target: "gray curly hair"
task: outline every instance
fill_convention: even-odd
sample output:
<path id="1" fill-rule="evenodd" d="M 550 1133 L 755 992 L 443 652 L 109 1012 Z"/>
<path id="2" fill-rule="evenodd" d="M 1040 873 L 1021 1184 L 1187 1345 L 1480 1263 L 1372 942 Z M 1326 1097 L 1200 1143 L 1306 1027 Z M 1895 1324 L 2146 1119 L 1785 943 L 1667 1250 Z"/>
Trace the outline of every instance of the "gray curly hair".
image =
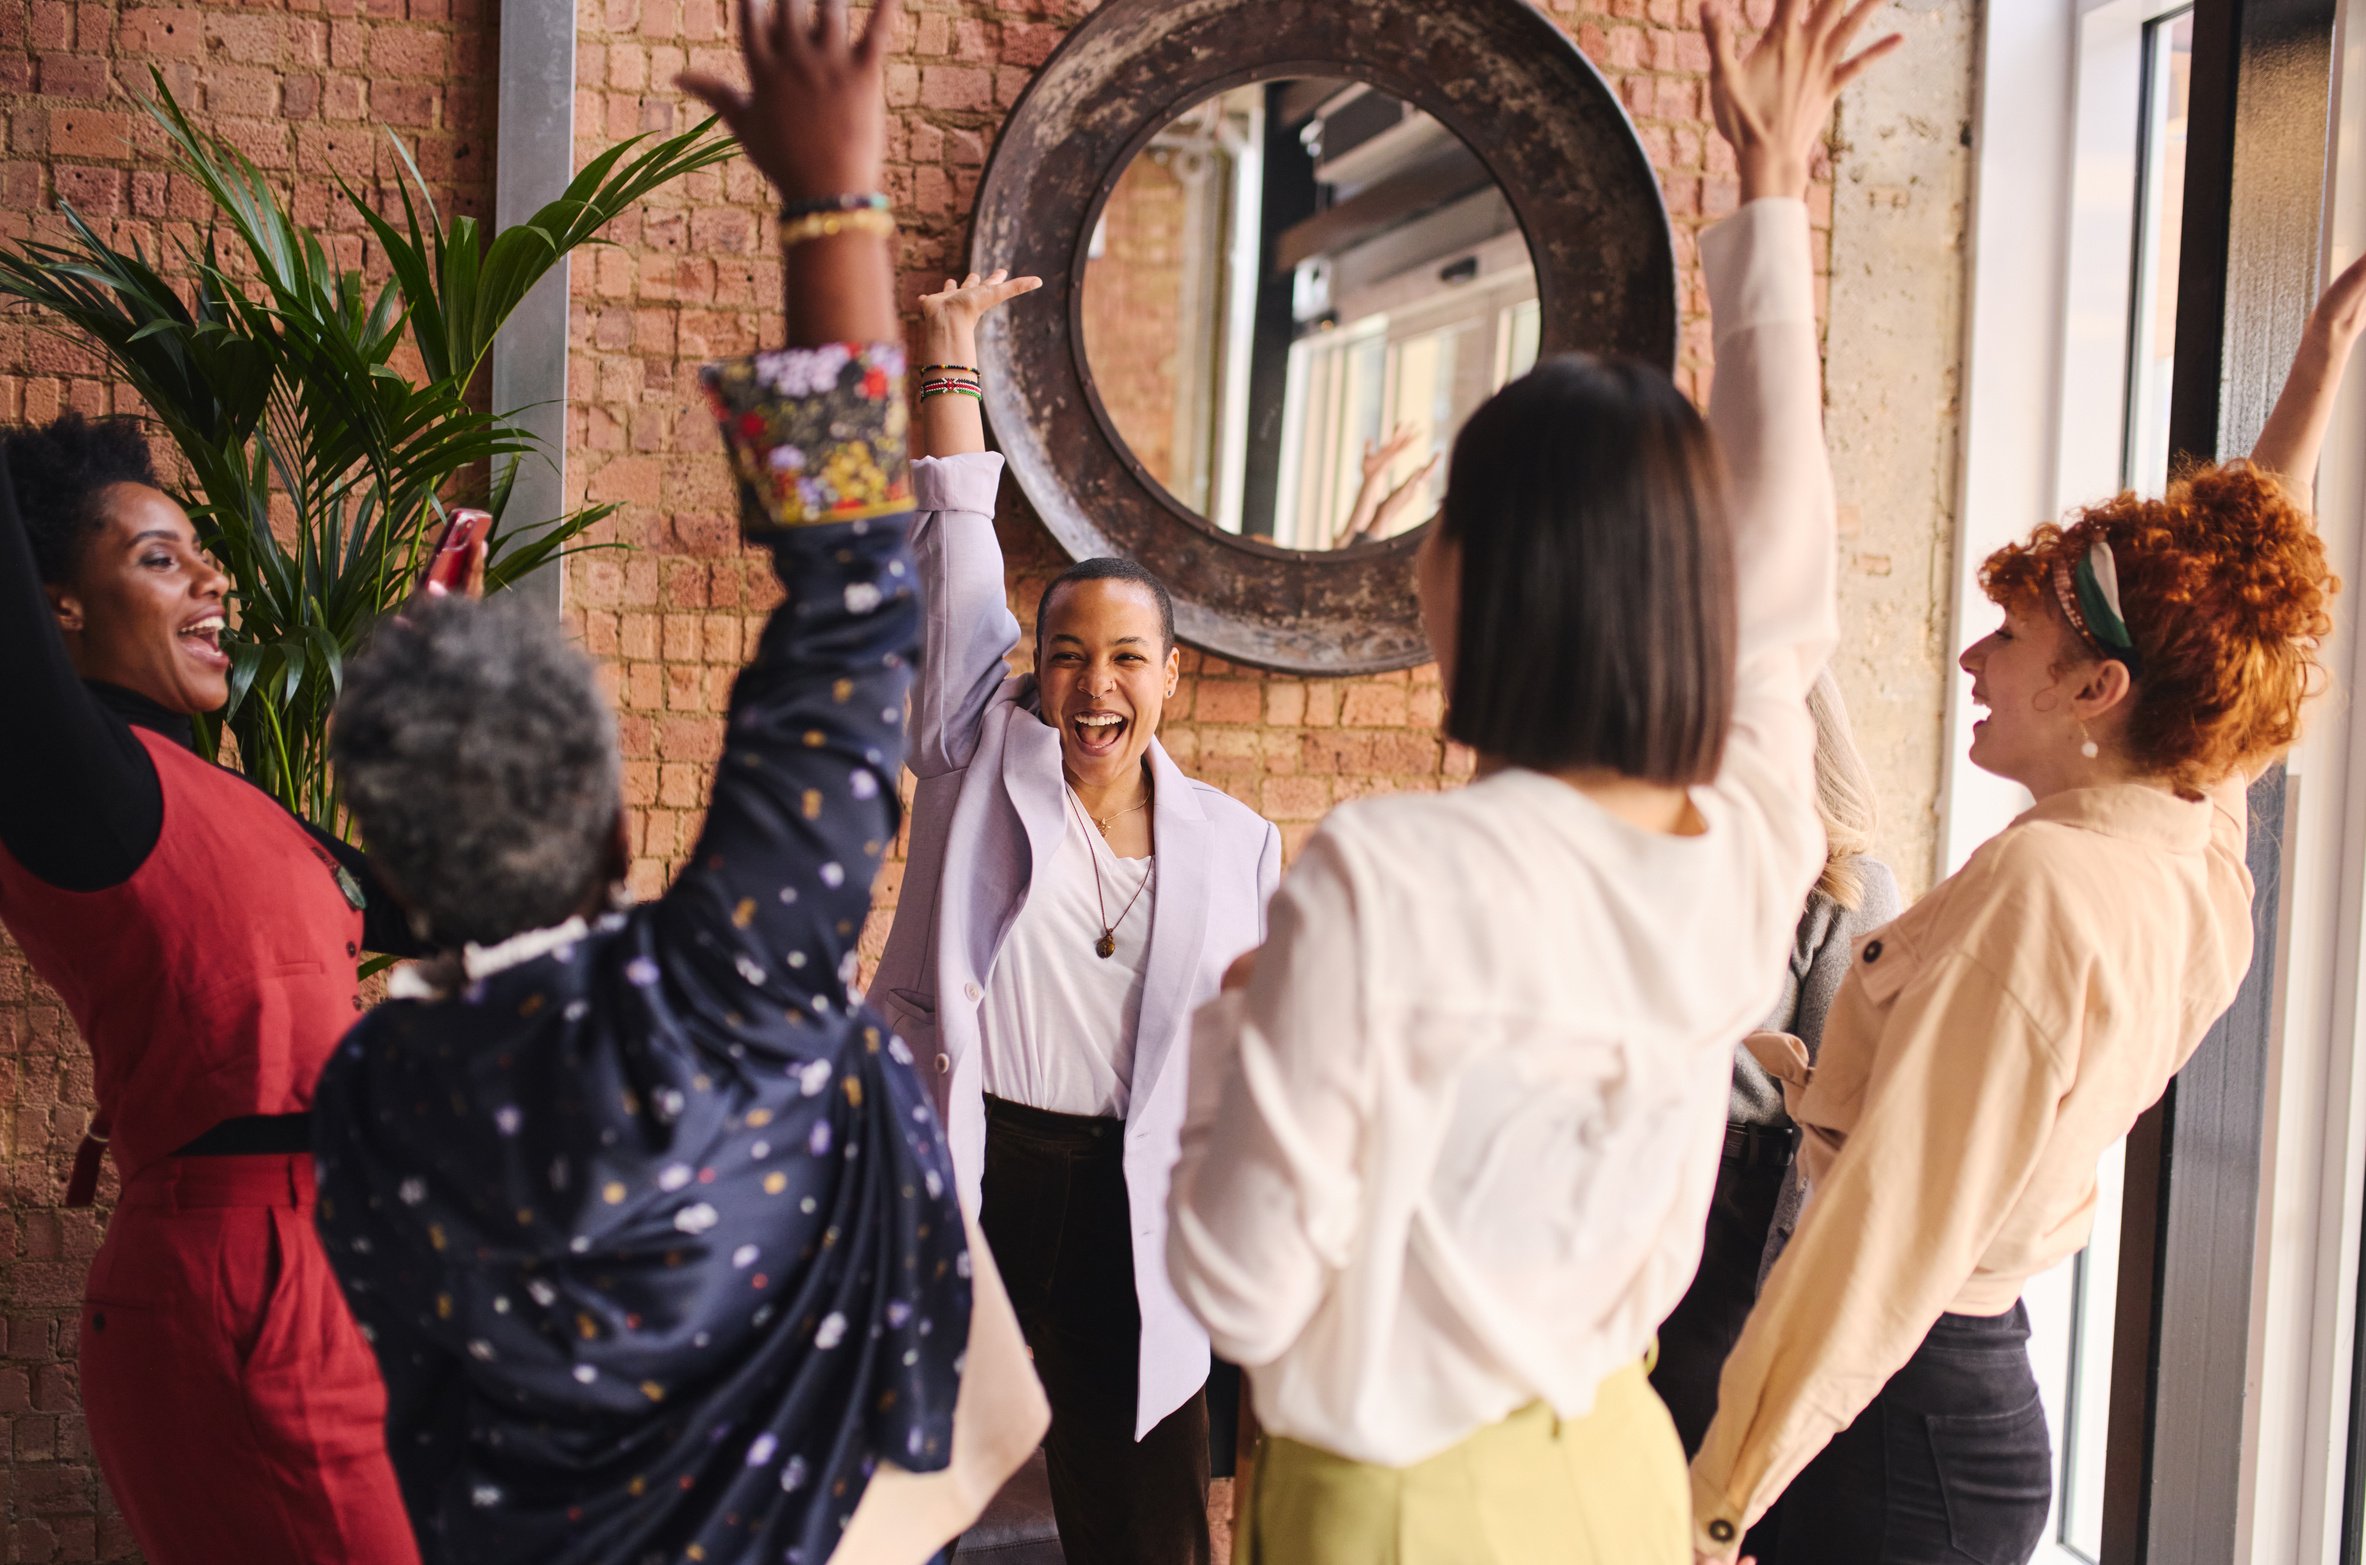
<path id="1" fill-rule="evenodd" d="M 569 644 L 555 624 L 514 599 L 479 603 L 453 598 L 430 601 L 382 624 L 364 653 L 347 666 L 331 732 L 331 753 L 345 798 L 374 861 L 433 939 L 447 945 L 492 943 L 562 921 L 580 911 L 607 872 L 622 797 L 615 721 L 589 659 Z"/>

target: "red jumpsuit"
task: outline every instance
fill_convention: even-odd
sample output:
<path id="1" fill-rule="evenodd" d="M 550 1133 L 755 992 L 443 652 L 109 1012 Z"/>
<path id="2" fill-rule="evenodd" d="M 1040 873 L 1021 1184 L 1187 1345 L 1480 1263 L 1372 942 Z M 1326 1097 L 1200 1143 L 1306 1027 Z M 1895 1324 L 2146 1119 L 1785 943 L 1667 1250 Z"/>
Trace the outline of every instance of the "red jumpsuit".
<path id="1" fill-rule="evenodd" d="M 414 1565 L 419 1558 L 385 1452 L 385 1391 L 314 1237 L 310 1155 L 172 1156 L 224 1120 L 307 1110 L 319 1069 L 361 1007 L 353 974 L 364 922 L 329 855 L 269 796 L 152 731 L 133 730 L 153 762 L 162 793 L 163 831 L 130 878 L 100 891 L 63 891 L 28 873 L 0 846 L 0 918 L 68 1008 L 93 1053 L 100 1110 L 124 1188 L 88 1282 L 80 1332 L 81 1391 L 96 1458 L 151 1565 Z"/>

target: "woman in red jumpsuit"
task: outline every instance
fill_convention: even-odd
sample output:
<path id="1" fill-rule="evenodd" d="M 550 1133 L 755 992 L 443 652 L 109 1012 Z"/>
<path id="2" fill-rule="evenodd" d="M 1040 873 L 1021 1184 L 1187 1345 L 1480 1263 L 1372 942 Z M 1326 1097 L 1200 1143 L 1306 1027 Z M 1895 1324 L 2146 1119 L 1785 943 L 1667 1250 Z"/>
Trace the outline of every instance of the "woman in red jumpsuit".
<path id="1" fill-rule="evenodd" d="M 0 919 L 74 1018 L 93 1055 L 99 1105 L 67 1199 L 88 1204 L 103 1142 L 122 1176 L 122 1193 L 88 1281 L 80 1331 L 80 1388 L 96 1458 L 150 1565 L 414 1565 L 418 1557 L 384 1448 L 384 1389 L 314 1239 L 307 1107 L 319 1068 L 358 1011 L 357 953 L 408 943 L 357 852 L 307 827 L 254 785 L 194 753 L 191 718 L 226 703 L 229 661 L 220 646 L 227 581 L 201 551 L 187 514 L 160 490 L 136 425 L 68 418 L 0 436 L 0 725 L 12 752 L 0 772 Z"/>

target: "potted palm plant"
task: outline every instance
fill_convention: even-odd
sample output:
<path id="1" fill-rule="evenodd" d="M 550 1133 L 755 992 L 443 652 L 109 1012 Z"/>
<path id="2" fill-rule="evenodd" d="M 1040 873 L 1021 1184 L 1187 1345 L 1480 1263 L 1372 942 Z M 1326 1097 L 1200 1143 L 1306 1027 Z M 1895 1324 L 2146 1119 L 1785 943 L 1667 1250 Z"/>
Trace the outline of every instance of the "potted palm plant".
<path id="1" fill-rule="evenodd" d="M 144 108 L 165 133 L 169 166 L 205 192 L 214 208 L 202 249 L 166 258 L 114 247 L 62 199 L 68 242 L 0 245 L 0 296 L 35 306 L 44 324 L 92 342 L 178 447 L 191 485 L 182 498 L 205 544 L 232 580 L 231 700 L 202 740 L 218 747 L 226 729 L 249 776 L 299 814 L 334 830 L 344 825 L 324 741 L 345 658 L 374 622 L 408 593 L 449 503 L 480 498 L 493 515 L 487 590 L 508 586 L 584 547 L 583 533 L 614 508 L 595 504 L 557 517 L 512 515 L 508 504 L 518 463 L 536 454 L 528 434 L 470 399 L 503 321 L 556 262 L 653 189 L 729 155 L 733 143 L 706 123 L 663 141 L 636 136 L 593 157 L 562 194 L 524 222 L 493 233 L 464 215 L 446 223 L 401 138 L 389 135 L 402 167 L 399 222 L 339 181 L 388 263 L 382 283 L 334 266 L 318 233 L 301 225 L 249 159 L 191 122 L 158 75 Z M 406 342 L 417 366 L 397 365 Z"/>

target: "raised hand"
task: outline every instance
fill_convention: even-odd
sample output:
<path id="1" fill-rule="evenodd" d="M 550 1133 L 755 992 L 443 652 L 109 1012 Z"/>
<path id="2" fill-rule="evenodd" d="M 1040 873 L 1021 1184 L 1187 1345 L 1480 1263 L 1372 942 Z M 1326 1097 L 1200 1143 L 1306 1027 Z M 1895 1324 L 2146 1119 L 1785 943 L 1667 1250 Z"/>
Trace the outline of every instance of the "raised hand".
<path id="1" fill-rule="evenodd" d="M 2351 352 L 2366 327 L 2366 255 L 2346 267 L 2323 292 L 2308 321 L 2282 391 L 2250 454 L 2255 465 L 2278 476 L 2293 501 L 2304 509 L 2313 509 L 2313 485 L 2319 457 Z"/>
<path id="2" fill-rule="evenodd" d="M 1377 446 L 1367 441 L 1362 460 L 1362 478 L 1346 523 L 1334 541 L 1333 547 L 1346 547 L 1374 536 L 1385 536 L 1394 520 L 1414 501 L 1441 458 L 1435 452 L 1405 480 L 1384 493 L 1380 487 L 1393 464 L 1413 443 L 1417 435 L 1411 425 L 1400 424 Z"/>
<path id="3" fill-rule="evenodd" d="M 983 277 L 973 271 L 959 284 L 948 278 L 943 289 L 918 298 L 923 326 L 923 350 L 929 362 L 974 364 L 976 323 L 987 314 L 1009 300 L 1042 287 L 1040 278 L 1032 276 L 1011 277 L 1007 268 L 999 268 Z"/>
<path id="4" fill-rule="evenodd" d="M 1851 55 L 1848 46 L 1882 0 L 1777 0 L 1773 19 L 1745 59 L 1738 55 L 1727 0 L 1702 0 L 1700 15 L 1711 58 L 1710 83 L 1714 117 L 1719 131 L 1735 150 L 1743 200 L 1804 195 L 1815 144 L 1826 133 L 1839 92 L 1874 61 L 1902 44 L 1902 34 L 1889 34 Z"/>
<path id="5" fill-rule="evenodd" d="M 879 0 L 858 42 L 850 35 L 846 0 L 736 0 L 740 34 L 749 85 L 744 91 L 717 76 L 685 72 L 676 83 L 708 106 L 740 142 L 744 151 L 785 202 L 878 191 L 887 133 L 882 78 L 885 49 L 900 11 L 900 0 Z"/>
<path id="6" fill-rule="evenodd" d="M 1392 467 L 1397 458 L 1410 448 L 1417 435 L 1412 425 L 1399 423 L 1389 434 L 1385 440 L 1377 444 L 1366 441 L 1362 459 L 1362 483 L 1369 487 Z"/>
<path id="7" fill-rule="evenodd" d="M 977 366 L 975 339 L 977 321 L 1009 300 L 1041 287 L 1040 279 L 1032 276 L 1012 277 L 1000 268 L 982 277 L 974 272 L 958 283 L 948 279 L 943 289 L 918 299 L 922 320 L 921 363 Z M 961 394 L 925 395 L 920 405 L 919 431 L 927 453 L 940 458 L 985 450 L 984 428 L 978 400 Z"/>

